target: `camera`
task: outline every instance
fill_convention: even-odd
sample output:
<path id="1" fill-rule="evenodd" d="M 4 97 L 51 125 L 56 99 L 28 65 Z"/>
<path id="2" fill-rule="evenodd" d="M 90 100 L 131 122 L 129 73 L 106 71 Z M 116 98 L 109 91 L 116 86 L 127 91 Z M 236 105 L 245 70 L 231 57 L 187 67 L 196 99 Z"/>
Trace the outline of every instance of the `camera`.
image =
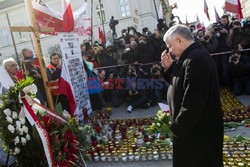
<path id="1" fill-rule="evenodd" d="M 238 59 L 238 57 L 234 56 L 232 58 L 231 56 L 231 61 L 236 62 Z"/>
<path id="2" fill-rule="evenodd" d="M 152 75 L 153 74 L 154 74 L 159 71 L 157 68 L 151 68 L 150 70 Z"/>
<path id="3" fill-rule="evenodd" d="M 145 26 L 142 30 L 143 34 L 144 33 L 148 32 L 148 28 L 146 27 Z"/>
<path id="4" fill-rule="evenodd" d="M 207 35 L 205 35 L 204 38 L 205 41 L 209 40 L 209 36 Z"/>
<path id="5" fill-rule="evenodd" d="M 223 29 L 223 27 L 221 23 L 214 23 L 213 26 L 215 30 L 215 31 L 219 31 Z"/>

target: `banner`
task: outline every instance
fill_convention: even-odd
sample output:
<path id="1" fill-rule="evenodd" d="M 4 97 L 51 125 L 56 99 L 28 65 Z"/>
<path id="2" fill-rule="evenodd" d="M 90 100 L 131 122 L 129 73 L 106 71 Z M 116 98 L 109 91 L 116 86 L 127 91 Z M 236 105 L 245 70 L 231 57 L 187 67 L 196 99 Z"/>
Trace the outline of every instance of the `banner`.
<path id="1" fill-rule="evenodd" d="M 74 23 L 75 27 L 74 25 L 74 31 L 72 32 L 76 32 L 79 36 L 89 35 L 90 37 L 91 33 L 91 19 L 86 9 L 87 7 L 87 3 L 84 3 L 78 10 L 74 12 L 74 19 L 75 19 Z"/>
<path id="2" fill-rule="evenodd" d="M 79 38 L 77 34 L 69 33 L 62 33 L 58 35 L 59 38 L 59 42 L 62 54 L 64 63 L 63 64 L 63 69 L 61 79 L 65 82 L 63 83 L 69 84 L 74 97 L 73 96 L 76 106 L 76 107 L 74 115 L 77 115 L 80 120 L 83 120 L 83 114 L 82 109 L 86 108 L 89 115 L 92 111 L 89 95 L 87 87 L 87 75 L 84 69 L 83 64 L 80 47 L 79 40 Z M 60 90 L 61 85 L 60 83 L 59 90 Z M 66 90 L 69 91 L 71 90 Z"/>

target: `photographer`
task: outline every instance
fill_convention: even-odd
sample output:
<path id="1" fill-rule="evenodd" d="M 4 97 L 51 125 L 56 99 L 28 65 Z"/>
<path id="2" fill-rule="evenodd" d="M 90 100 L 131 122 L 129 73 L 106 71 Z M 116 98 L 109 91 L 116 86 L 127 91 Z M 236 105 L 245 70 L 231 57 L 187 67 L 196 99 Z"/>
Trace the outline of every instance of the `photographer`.
<path id="1" fill-rule="evenodd" d="M 231 56 L 229 58 L 229 69 L 231 73 L 233 80 L 233 92 L 236 96 L 240 96 L 243 93 L 250 95 L 250 62 L 249 57 L 242 56 L 240 52 L 241 51 L 236 50 L 231 52 Z"/>
<path id="2" fill-rule="evenodd" d="M 195 41 L 203 42 L 202 41 L 205 34 L 204 30 L 202 29 L 198 29 L 198 30 L 195 36 Z"/>
<path id="3" fill-rule="evenodd" d="M 240 43 L 245 40 L 245 34 L 242 30 L 240 21 L 236 21 L 234 22 L 233 23 L 233 27 L 234 28 L 230 29 L 230 32 L 227 37 L 227 45 L 230 49 L 235 50 L 240 49 L 239 46 Z"/>
<path id="4" fill-rule="evenodd" d="M 135 63 L 139 63 L 140 58 L 139 56 L 139 52 L 137 43 L 134 41 L 132 41 L 130 45 L 130 47 L 125 49 L 123 55 L 122 54 L 122 59 L 126 61 L 129 64 Z"/>
<path id="5" fill-rule="evenodd" d="M 208 53 L 215 53 L 217 51 L 218 45 L 218 41 L 216 37 L 214 36 L 213 35 L 210 31 L 207 31 L 203 37 L 202 36 L 201 42 L 204 47 L 210 52 Z"/>
<path id="6" fill-rule="evenodd" d="M 151 43 L 154 49 L 154 60 L 157 61 L 161 61 L 161 54 L 166 48 L 166 46 L 163 40 L 163 35 L 159 32 L 161 31 L 155 30 L 151 39 Z"/>
<path id="7" fill-rule="evenodd" d="M 221 23 L 219 26 L 217 31 L 219 38 L 218 37 L 219 41 L 218 52 L 226 52 L 230 50 L 228 46 L 227 45 L 227 36 L 230 30 L 229 18 L 227 15 L 223 15 L 221 18 Z M 230 54 L 222 54 L 224 55 L 219 55 L 218 62 L 219 60 L 219 74 L 220 82 L 221 86 L 226 87 L 231 87 L 230 77 L 229 72 L 229 62 L 228 62 Z"/>
<path id="8" fill-rule="evenodd" d="M 145 36 L 141 36 L 139 39 L 139 45 L 138 43 L 140 62 L 145 64 L 146 63 L 152 63 L 154 60 L 154 51 L 153 46 L 149 43 L 148 42 Z"/>
<path id="9" fill-rule="evenodd" d="M 34 83 L 37 87 L 38 89 L 37 93 L 37 97 L 40 101 L 42 105 L 43 104 L 44 106 L 46 99 L 46 95 L 44 87 L 42 78 L 40 70 L 37 66 L 34 65 L 33 61 L 29 60 L 25 60 L 23 63 L 25 75 L 26 77 L 29 76 L 33 78 L 34 79 Z"/>
<path id="10" fill-rule="evenodd" d="M 150 107 L 149 101 L 150 91 L 146 89 L 146 83 L 141 81 L 146 80 L 147 75 L 143 70 L 141 66 L 137 67 L 134 65 L 130 65 L 129 68 L 128 73 L 127 84 L 127 88 L 129 89 L 128 93 L 128 97 L 127 102 L 129 105 L 127 109 L 127 110 L 130 114 L 133 110 L 133 109 L 137 107 L 146 108 Z"/>
<path id="11" fill-rule="evenodd" d="M 167 88 L 167 84 L 162 76 L 160 72 L 162 68 L 160 62 L 154 62 L 152 67 L 150 71 L 151 75 L 150 80 L 155 82 L 153 90 L 152 88 L 151 100 L 152 100 L 150 104 L 153 105 L 157 103 L 157 102 L 161 102 L 164 98 L 166 94 Z"/>

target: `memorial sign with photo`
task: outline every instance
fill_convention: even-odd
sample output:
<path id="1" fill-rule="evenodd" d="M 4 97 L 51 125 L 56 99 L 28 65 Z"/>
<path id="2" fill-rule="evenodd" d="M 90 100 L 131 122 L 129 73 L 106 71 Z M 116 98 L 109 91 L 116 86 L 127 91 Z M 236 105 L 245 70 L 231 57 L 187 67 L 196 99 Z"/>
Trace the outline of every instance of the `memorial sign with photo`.
<path id="1" fill-rule="evenodd" d="M 79 39 L 79 38 L 77 34 L 69 33 L 58 34 L 60 41 L 60 47 L 62 52 L 63 58 L 63 66 L 65 66 L 69 79 L 69 83 L 71 87 L 75 100 L 77 106 L 76 110 L 76 114 L 77 112 L 79 118 L 81 119 L 83 118 L 83 114 L 82 109 L 86 108 L 89 115 L 92 111 L 89 95 L 87 87 L 87 74 L 85 70 L 84 69 L 82 57 L 80 48 Z"/>

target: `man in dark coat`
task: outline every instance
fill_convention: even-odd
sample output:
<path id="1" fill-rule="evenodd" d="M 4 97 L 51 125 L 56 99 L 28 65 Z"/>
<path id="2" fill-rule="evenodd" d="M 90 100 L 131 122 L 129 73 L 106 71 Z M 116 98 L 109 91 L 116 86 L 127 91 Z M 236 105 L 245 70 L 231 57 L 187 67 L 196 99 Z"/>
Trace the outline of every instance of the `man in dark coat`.
<path id="1" fill-rule="evenodd" d="M 223 165 L 222 155 L 223 141 L 223 125 L 222 112 L 219 91 L 219 85 L 215 65 L 207 50 L 199 43 L 195 42 L 188 27 L 182 25 L 178 25 L 169 29 L 165 35 L 164 40 L 169 49 L 170 53 L 164 52 L 162 54 L 162 64 L 164 68 L 161 73 L 169 84 L 169 87 L 167 97 L 171 112 L 172 120 L 170 127 L 173 134 L 173 167 L 222 167 Z M 176 57 L 176 63 L 172 60 L 171 55 Z"/>

